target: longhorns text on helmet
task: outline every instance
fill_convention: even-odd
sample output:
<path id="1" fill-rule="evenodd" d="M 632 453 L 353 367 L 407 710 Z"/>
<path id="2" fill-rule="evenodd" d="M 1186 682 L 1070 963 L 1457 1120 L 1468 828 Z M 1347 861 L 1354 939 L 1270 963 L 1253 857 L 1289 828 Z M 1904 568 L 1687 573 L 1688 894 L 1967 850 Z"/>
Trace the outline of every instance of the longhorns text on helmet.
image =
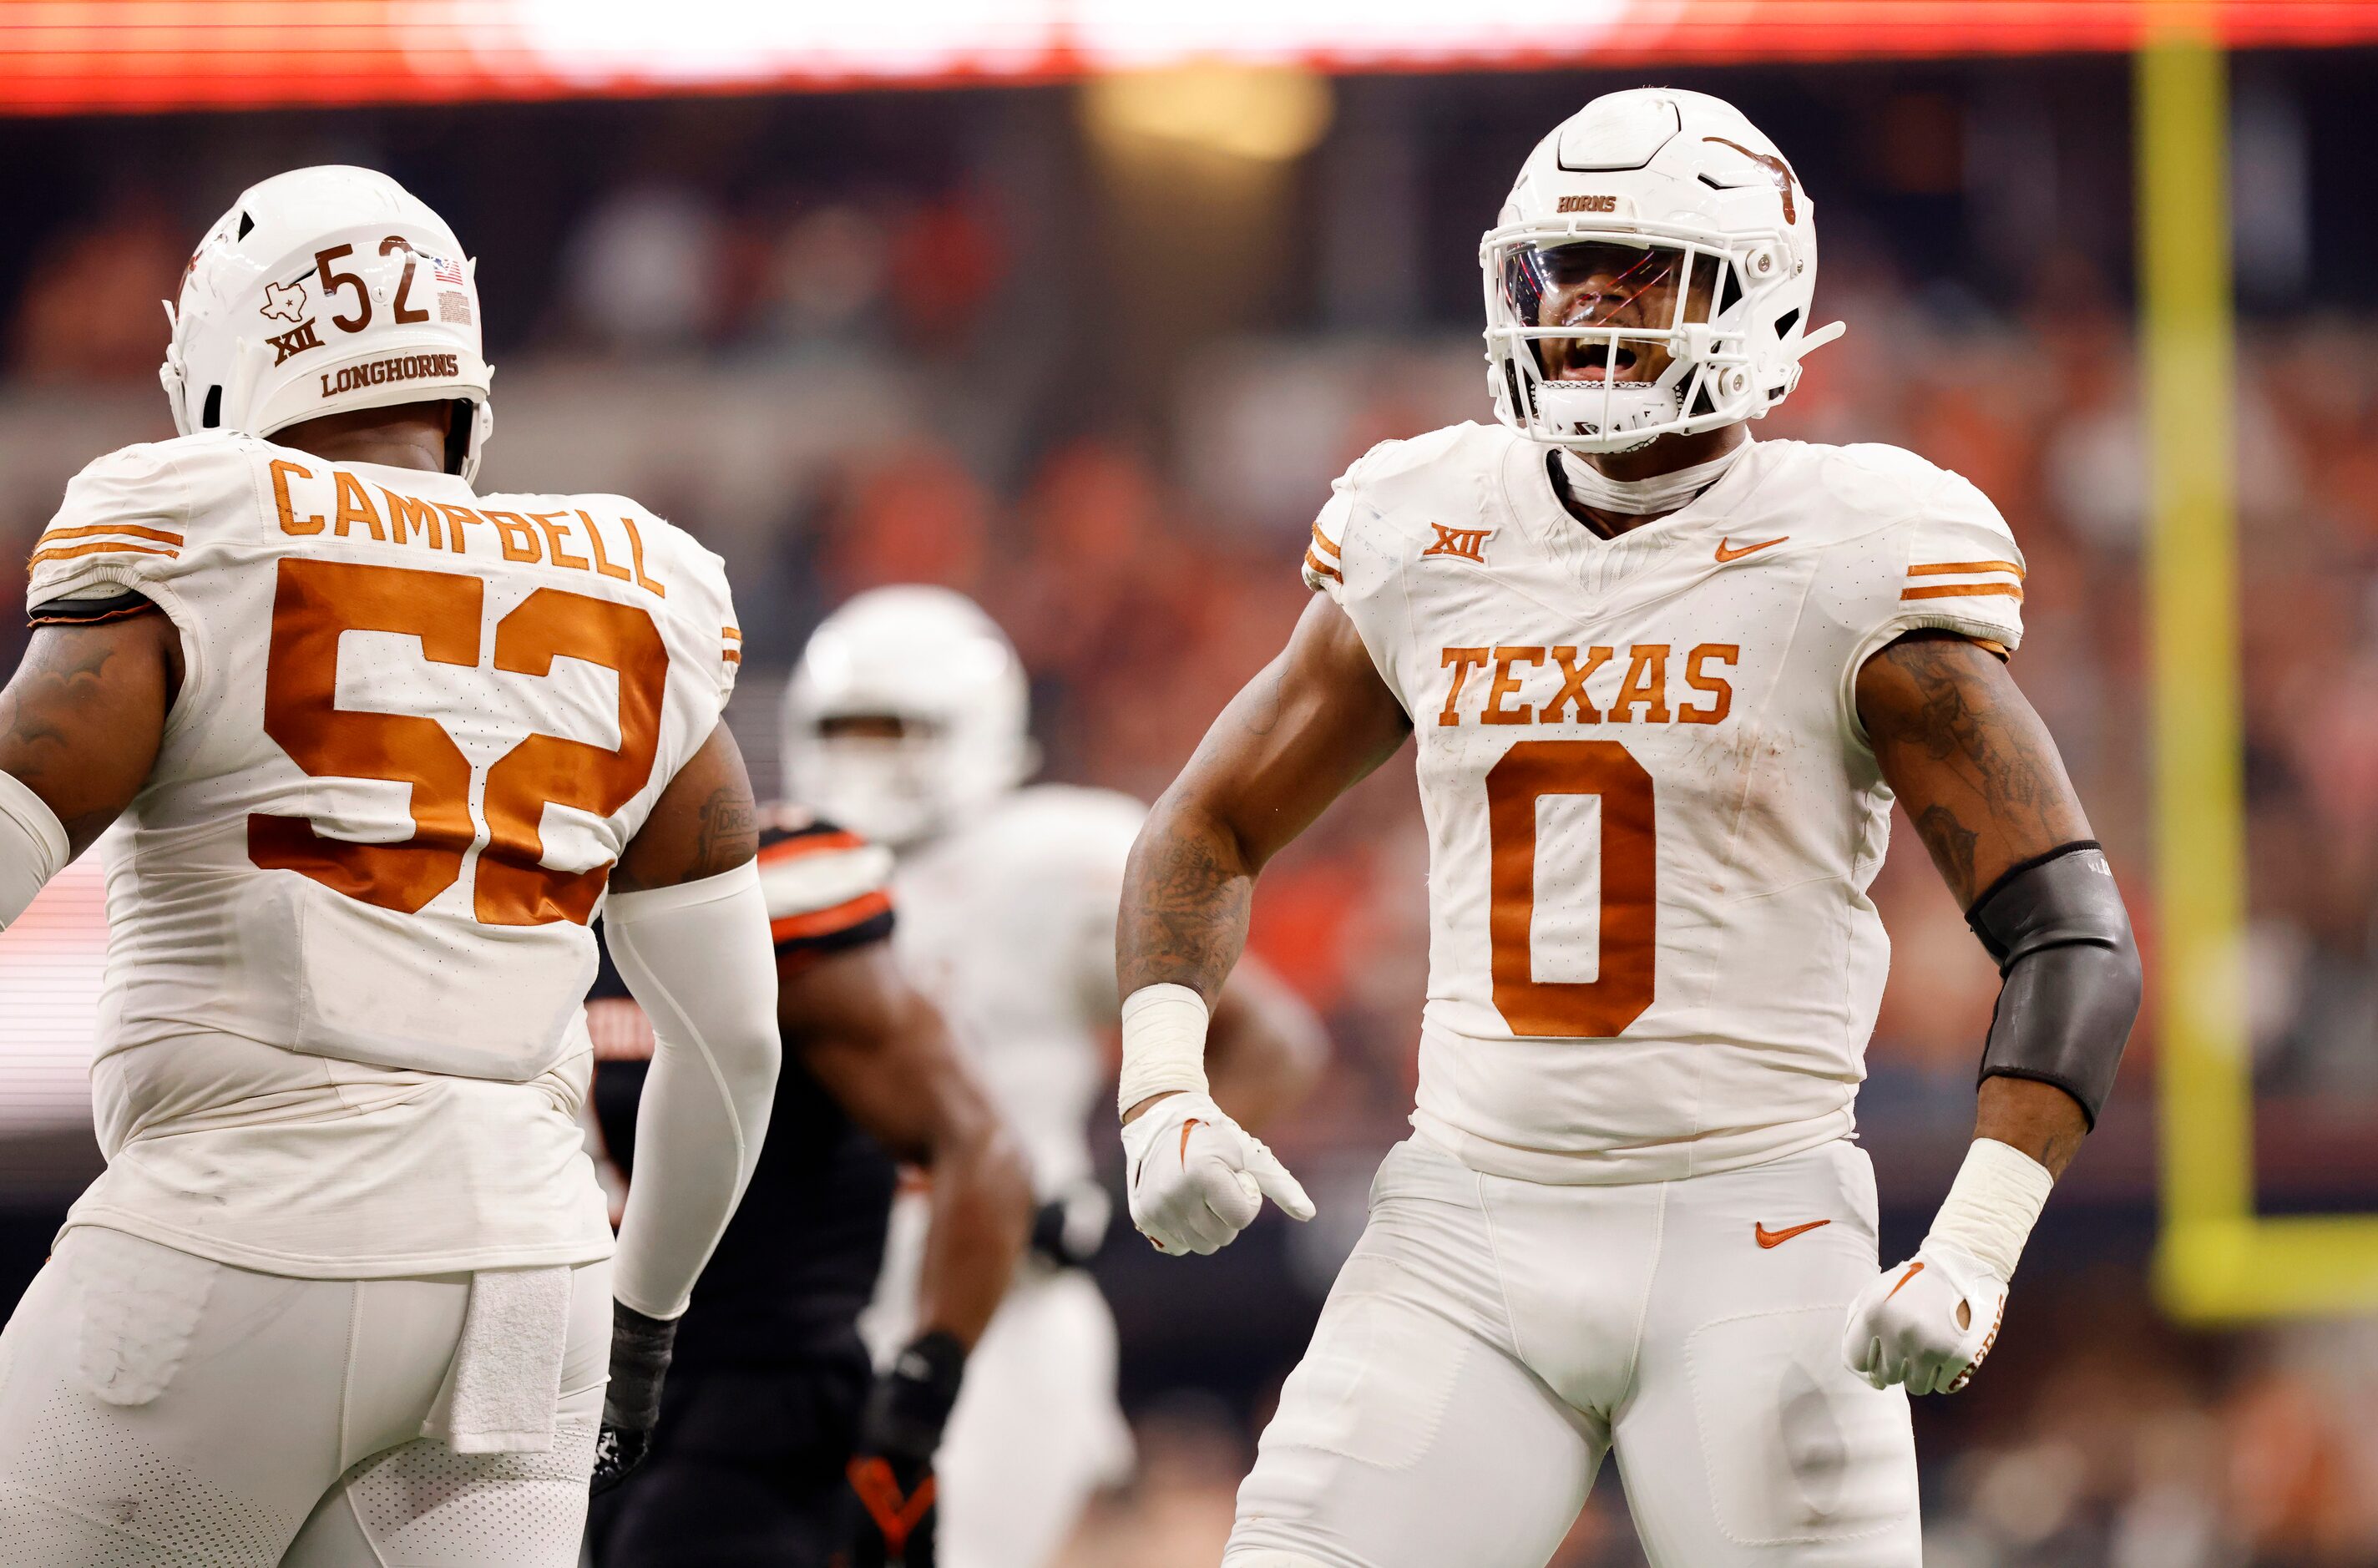
<path id="1" fill-rule="evenodd" d="M 786 692 L 781 739 L 787 796 L 841 825 L 899 849 L 938 833 L 1025 781 L 1039 763 L 1029 734 L 1029 687 L 1019 656 L 995 621 L 968 598 L 948 589 L 905 584 L 863 592 L 835 611 L 813 632 Z M 837 721 L 897 720 L 899 734 L 829 733 Z"/>
<path id="2" fill-rule="evenodd" d="M 1805 353 L 1842 334 L 1841 323 L 1808 330 L 1818 258 L 1812 202 L 1783 153 L 1734 106 L 1703 93 L 1643 88 L 1598 98 L 1544 138 L 1529 157 L 1495 226 L 1482 239 L 1489 382 L 1499 418 L 1534 440 L 1579 451 L 1611 453 L 1639 449 L 1663 435 L 1703 432 L 1762 415 L 1794 389 Z M 1554 294 L 1543 287 L 1543 259 L 1570 245 L 1638 250 L 1672 281 L 1660 320 L 1543 319 Z M 1565 380 L 1546 374 L 1546 346 L 1579 345 L 1601 353 L 1594 377 Z M 1621 379 L 1622 365 L 1664 360 L 1651 379 Z"/>
<path id="3" fill-rule="evenodd" d="M 160 374 L 181 434 L 216 428 L 259 437 L 325 413 L 449 399 L 468 401 L 473 410 L 458 423 L 451 466 L 468 481 L 493 425 L 474 264 L 445 221 L 388 175 L 364 168 L 325 165 L 290 171 L 249 187 L 207 234 L 183 274 L 178 299 L 166 305 L 173 337 Z"/>

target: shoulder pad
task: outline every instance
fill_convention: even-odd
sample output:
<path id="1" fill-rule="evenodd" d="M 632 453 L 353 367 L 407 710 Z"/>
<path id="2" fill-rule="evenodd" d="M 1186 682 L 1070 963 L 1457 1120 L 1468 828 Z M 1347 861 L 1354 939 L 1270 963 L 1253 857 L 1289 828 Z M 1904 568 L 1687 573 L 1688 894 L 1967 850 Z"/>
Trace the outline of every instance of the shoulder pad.
<path id="1" fill-rule="evenodd" d="M 180 557 L 198 542 L 190 538 L 191 524 L 223 497 L 237 494 L 251 477 L 245 451 L 219 436 L 129 446 L 93 461 L 69 482 L 59 509 L 37 541 L 28 562 L 28 605 L 36 612 L 54 601 L 108 599 L 128 592 L 149 592 L 174 570 Z"/>
<path id="2" fill-rule="evenodd" d="M 873 895 L 884 894 L 894 866 L 891 851 L 812 816 L 794 826 L 780 818 L 763 826 L 757 859 L 763 889 L 772 921 L 814 915 Z"/>
<path id="3" fill-rule="evenodd" d="M 1921 511 L 1928 497 L 1949 476 L 1949 473 L 1909 450 L 1886 445 L 1869 443 L 1835 447 L 1809 444 L 1804 449 L 1819 466 L 1824 489 L 1833 503 L 1846 509 L 1845 532 L 1855 533 L 1863 525 L 1892 521 Z"/>
<path id="4" fill-rule="evenodd" d="M 1339 594 L 1345 587 L 1345 548 L 1359 514 L 1389 519 L 1389 527 L 1411 528 L 1411 522 L 1395 522 L 1395 504 L 1406 484 L 1443 483 L 1448 463 L 1475 470 L 1481 477 L 1491 475 L 1516 435 L 1503 427 L 1464 423 L 1408 438 L 1377 443 L 1333 483 L 1333 494 L 1315 520 L 1303 563 L 1303 574 L 1307 588 Z"/>
<path id="5" fill-rule="evenodd" d="M 1381 441 L 1351 465 L 1336 484 L 1337 488 L 1361 487 L 1384 483 L 1436 462 L 1473 444 L 1488 445 L 1498 457 L 1505 441 L 1518 437 L 1500 425 L 1485 426 L 1467 421 L 1411 437 Z"/>

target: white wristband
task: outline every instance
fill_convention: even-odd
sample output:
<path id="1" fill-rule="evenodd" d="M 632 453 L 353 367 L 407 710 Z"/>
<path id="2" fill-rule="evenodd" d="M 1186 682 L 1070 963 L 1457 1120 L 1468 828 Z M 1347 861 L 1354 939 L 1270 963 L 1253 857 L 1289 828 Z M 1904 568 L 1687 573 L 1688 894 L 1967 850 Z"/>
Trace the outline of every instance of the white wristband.
<path id="1" fill-rule="evenodd" d="M 2001 1280 L 2011 1280 L 2024 1244 L 2053 1186 L 2053 1176 L 2036 1160 L 2006 1143 L 1992 1139 L 1976 1139 L 1948 1194 L 1936 1216 L 1926 1244 L 1937 1239 L 1953 1245 L 1988 1265 Z"/>
<path id="2" fill-rule="evenodd" d="M 0 931 L 12 925 L 70 858 L 70 846 L 64 827 L 46 803 L 22 782 L 0 771 Z"/>
<path id="3" fill-rule="evenodd" d="M 1118 1089 L 1118 1114 L 1153 1095 L 1171 1092 L 1208 1093 L 1208 1085 L 1204 1068 L 1204 1051 L 1208 1022 L 1208 1008 L 1195 989 L 1175 984 L 1157 984 L 1137 988 L 1122 1003 L 1122 1063 Z"/>

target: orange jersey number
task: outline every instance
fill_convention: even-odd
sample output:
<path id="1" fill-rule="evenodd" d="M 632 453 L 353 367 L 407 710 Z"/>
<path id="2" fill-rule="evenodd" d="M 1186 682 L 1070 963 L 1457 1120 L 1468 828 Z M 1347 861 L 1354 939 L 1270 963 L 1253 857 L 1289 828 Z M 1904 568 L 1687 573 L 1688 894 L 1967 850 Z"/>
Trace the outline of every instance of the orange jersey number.
<path id="1" fill-rule="evenodd" d="M 563 919 L 585 925 L 607 881 L 608 864 L 578 874 L 550 870 L 542 866 L 541 820 L 545 805 L 556 803 L 606 818 L 625 806 L 650 780 L 659 741 L 668 654 L 649 614 L 634 606 L 548 588 L 538 590 L 499 622 L 494 641 L 497 668 L 540 677 L 549 676 L 555 657 L 570 657 L 609 667 L 619 674 L 619 749 L 614 751 L 579 741 L 534 733 L 491 766 L 486 780 L 486 812 L 491 838 L 479 861 L 475 890 L 476 917 L 487 925 L 542 925 Z"/>
<path id="2" fill-rule="evenodd" d="M 1514 1035 L 1524 1037 L 1614 1037 L 1649 1008 L 1654 999 L 1657 868 L 1653 783 L 1648 772 L 1617 742 L 1600 740 L 1525 741 L 1513 746 L 1486 775 L 1492 862 L 1490 927 L 1494 1004 Z M 1596 979 L 1590 982 L 1540 982 L 1534 979 L 1530 938 L 1536 903 L 1537 801 L 1544 796 L 1599 796 L 1601 832 L 1600 960 Z"/>
<path id="3" fill-rule="evenodd" d="M 479 664 L 484 584 L 476 576 L 293 558 L 280 566 L 266 680 L 264 729 L 309 775 L 408 783 L 414 834 L 401 844 L 363 844 L 324 837 L 304 818 L 250 815 L 249 858 L 259 868 L 294 870 L 352 898 L 402 913 L 414 914 L 456 881 L 477 832 L 468 807 L 472 769 L 451 736 L 430 718 L 339 709 L 335 701 L 339 638 L 348 630 L 377 630 L 417 637 L 427 663 L 471 667 Z M 546 676 L 557 656 L 608 666 L 619 675 L 620 746 L 616 751 L 548 735 L 531 734 L 489 768 L 484 802 L 489 837 L 475 871 L 476 918 L 492 926 L 587 922 L 610 867 L 563 872 L 542 866 L 541 821 L 547 803 L 608 817 L 645 787 L 656 757 L 668 657 L 657 629 L 641 608 L 542 588 L 498 622 L 494 640 L 498 669 Z"/>

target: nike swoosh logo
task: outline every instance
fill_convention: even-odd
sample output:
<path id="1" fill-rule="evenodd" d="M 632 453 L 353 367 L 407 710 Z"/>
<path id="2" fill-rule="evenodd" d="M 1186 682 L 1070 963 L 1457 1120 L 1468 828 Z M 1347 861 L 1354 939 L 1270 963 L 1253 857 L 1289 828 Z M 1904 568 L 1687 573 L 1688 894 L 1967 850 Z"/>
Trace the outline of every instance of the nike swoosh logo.
<path id="1" fill-rule="evenodd" d="M 1886 1300 L 1896 1295 L 1915 1275 L 1923 1271 L 1927 1265 L 1922 1262 L 1918 1261 L 1911 1263 L 1901 1278 L 1886 1297 Z"/>
<path id="2" fill-rule="evenodd" d="M 1755 1239 L 1761 1249 L 1771 1249 L 1793 1238 L 1831 1223 L 1830 1219 L 1820 1219 L 1777 1230 L 1771 1230 L 1761 1223 L 1755 1222 Z"/>
<path id="3" fill-rule="evenodd" d="M 1182 1127 L 1180 1138 L 1180 1152 L 1182 1162 L 1185 1167 L 1186 1151 L 1191 1132 L 1203 1123 L 1197 1119 L 1187 1119 Z"/>
<path id="4" fill-rule="evenodd" d="M 1722 564 L 1733 561 L 1756 552 L 1788 541 L 1788 536 L 1782 536 L 1742 547 L 1730 547 L 1727 540 L 1723 537 L 1715 550 L 1715 559 Z"/>

